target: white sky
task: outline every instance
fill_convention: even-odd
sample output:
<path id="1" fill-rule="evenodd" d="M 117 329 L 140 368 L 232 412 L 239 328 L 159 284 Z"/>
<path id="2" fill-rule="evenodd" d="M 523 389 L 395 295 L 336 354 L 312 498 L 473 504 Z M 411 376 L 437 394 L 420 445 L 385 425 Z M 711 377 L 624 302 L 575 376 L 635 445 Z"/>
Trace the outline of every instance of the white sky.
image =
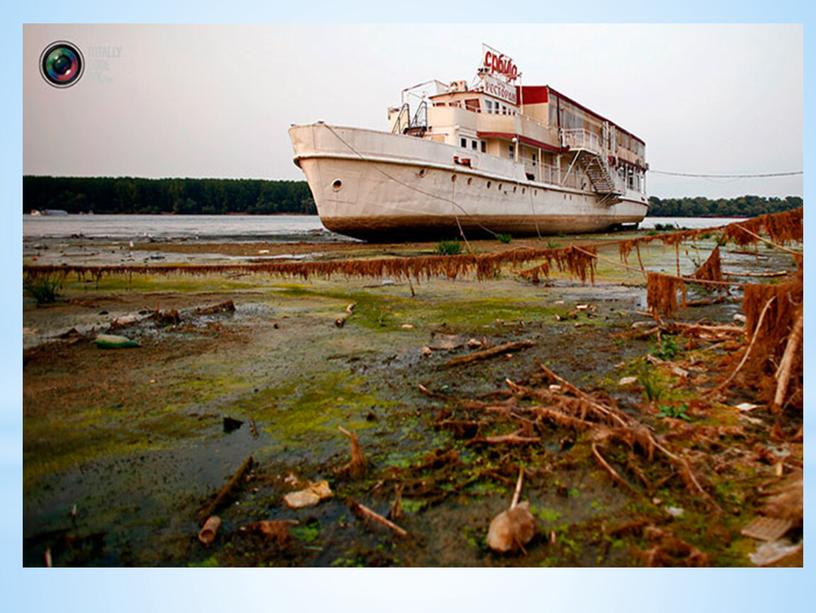
<path id="1" fill-rule="evenodd" d="M 259 26 L 179 26 L 29 25 L 24 29 L 24 173 L 87 176 L 304 178 L 291 161 L 288 124 L 323 120 L 335 124 L 387 129 L 386 108 L 399 102 L 400 89 L 431 78 L 472 80 L 484 41 L 512 56 L 522 72 L 524 84 L 549 84 L 646 140 L 648 161 L 654 170 L 720 174 L 776 172 L 802 170 L 803 52 L 800 25 L 557 25 L 299 24 Z M 650 174 L 646 182 L 651 196 L 802 195 L 802 177 L 726 180 L 674 178 Z M 85 55 L 86 73 L 75 86 L 62 90 L 46 85 L 38 71 L 39 54 L 48 43 L 62 38 L 76 43 Z M 120 48 L 119 57 L 105 57 L 107 48 Z"/>

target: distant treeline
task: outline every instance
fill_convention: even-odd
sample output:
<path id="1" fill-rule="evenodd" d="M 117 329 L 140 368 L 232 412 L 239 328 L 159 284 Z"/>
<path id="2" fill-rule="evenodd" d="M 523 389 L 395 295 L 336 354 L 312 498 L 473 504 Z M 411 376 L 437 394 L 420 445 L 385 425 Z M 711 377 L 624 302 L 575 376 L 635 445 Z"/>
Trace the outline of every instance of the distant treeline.
<path id="1" fill-rule="evenodd" d="M 287 213 L 292 214 L 316 214 L 315 204 L 306 181 L 238 179 L 155 179 L 133 178 L 24 176 L 23 181 L 23 209 L 26 214 L 32 209 L 60 209 L 72 213 L 92 212 L 100 214 L 153 214 L 166 213 L 189 214 L 221 214 L 232 213 L 265 214 Z M 649 216 L 682 217 L 714 216 L 721 217 L 748 217 L 766 213 L 779 212 L 802 206 L 802 198 L 790 196 L 783 199 L 747 195 L 739 198 L 713 200 L 703 197 L 662 199 L 651 196 Z"/>
<path id="2" fill-rule="evenodd" d="M 222 214 L 233 213 L 266 214 L 286 213 L 295 214 L 316 214 L 315 204 L 306 181 L 235 179 L 155 179 L 133 178 L 23 176 L 23 209 L 26 214 L 33 209 L 60 209 L 72 213 L 122 214 L 145 214 L 174 213 L 181 214 Z"/>
<path id="3" fill-rule="evenodd" d="M 803 203 L 802 197 L 790 196 L 783 199 L 774 197 L 770 198 L 750 195 L 736 198 L 712 200 L 704 197 L 669 198 L 665 199 L 649 197 L 650 207 L 649 216 L 672 217 L 698 217 L 702 216 L 723 217 L 751 217 L 763 214 L 780 212 L 801 207 Z"/>

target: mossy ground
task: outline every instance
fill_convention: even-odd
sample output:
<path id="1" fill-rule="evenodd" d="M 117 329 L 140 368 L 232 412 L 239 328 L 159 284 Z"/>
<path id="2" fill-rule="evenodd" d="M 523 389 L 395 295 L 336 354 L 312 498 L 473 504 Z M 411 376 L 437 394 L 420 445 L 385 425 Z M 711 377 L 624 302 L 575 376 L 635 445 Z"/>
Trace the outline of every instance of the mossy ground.
<path id="1" fill-rule="evenodd" d="M 26 565 L 40 565 L 47 546 L 57 564 L 300 565 L 628 565 L 641 563 L 639 536 L 612 536 L 611 528 L 636 517 L 667 526 L 679 537 L 709 553 L 713 564 L 745 565 L 751 545 L 738 530 L 757 510 L 756 488 L 772 468 L 761 465 L 708 474 L 713 494 L 725 513 L 716 520 L 674 479 L 651 496 L 634 498 L 618 489 L 592 460 L 588 443 L 580 438 L 562 451 L 563 432 L 554 428 L 546 445 L 531 453 L 476 448 L 433 425 L 445 403 L 422 395 L 418 383 L 452 397 L 474 397 L 504 388 L 506 379 L 525 380 L 542 362 L 585 389 L 608 392 L 660 433 L 669 433 L 677 421 L 659 416 L 659 404 L 692 403 L 696 394 L 665 369 L 651 368 L 659 398 L 648 399 L 642 385 L 621 389 L 618 378 L 644 372 L 643 355 L 662 350 L 652 341 L 623 341 L 616 335 L 629 329 L 644 301 L 641 273 L 599 261 L 596 286 L 580 286 L 559 275 L 537 287 L 520 281 L 511 271 L 490 282 L 436 280 L 410 285 L 356 280 L 294 282 L 260 276 L 109 276 L 97 282 L 65 281 L 62 301 L 46 308 L 25 307 L 25 326 L 44 338 L 73 326 L 104 327 L 114 316 L 157 308 L 187 309 L 232 298 L 236 313 L 186 319 L 182 325 L 161 327 L 138 324 L 122 331 L 143 343 L 137 350 L 98 350 L 87 338 L 37 347 L 27 352 L 24 370 L 24 556 Z M 495 556 L 483 542 L 491 518 L 508 505 L 519 461 L 537 472 L 524 485 L 540 530 L 525 556 Z M 215 545 L 207 550 L 195 540 L 197 510 L 250 453 L 259 464 L 232 504 L 220 512 L 224 523 Z M 345 504 L 351 497 L 385 515 L 394 496 L 395 475 L 410 475 L 433 481 L 433 495 L 405 494 L 400 524 L 414 536 L 406 541 L 362 523 Z M 526 338 L 537 344 L 517 354 L 457 368 L 444 368 L 445 361 L 467 349 L 420 354 L 438 332 L 496 343 Z M 290 474 L 302 481 L 328 478 L 336 496 L 312 509 L 291 512 L 281 502 Z M 291 517 L 300 521 L 289 544 L 279 547 L 238 529 L 255 520 Z M 357 432 L 370 465 L 365 477 L 353 479 L 336 472 L 349 459 L 348 442 L 337 426 Z M 741 425 L 733 407 L 716 406 L 690 411 L 691 427 Z M 433 450 L 455 450 L 460 458 L 455 469 L 419 469 Z M 674 251 L 652 246 L 641 251 L 646 266 L 674 266 Z M 704 362 L 715 357 L 678 344 L 676 355 Z M 727 305 L 706 310 L 707 316 L 728 321 L 736 307 Z M 221 421 L 227 416 L 245 422 L 238 430 L 226 434 Z M 744 444 L 737 434 L 722 434 L 722 448 Z M 356 306 L 342 329 L 334 325 L 350 303 Z M 667 517 L 666 506 L 683 508 L 682 517 Z"/>

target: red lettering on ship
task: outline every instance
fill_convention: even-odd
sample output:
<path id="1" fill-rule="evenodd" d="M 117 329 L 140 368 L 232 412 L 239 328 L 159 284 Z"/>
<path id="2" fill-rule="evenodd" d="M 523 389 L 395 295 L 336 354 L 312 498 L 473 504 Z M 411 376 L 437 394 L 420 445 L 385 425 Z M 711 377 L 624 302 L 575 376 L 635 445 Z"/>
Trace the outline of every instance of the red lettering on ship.
<path id="1" fill-rule="evenodd" d="M 503 55 L 494 53 L 488 50 L 485 54 L 484 61 L 484 65 L 491 73 L 500 74 L 507 78 L 510 82 L 514 81 L 518 76 L 518 69 L 511 59 Z"/>

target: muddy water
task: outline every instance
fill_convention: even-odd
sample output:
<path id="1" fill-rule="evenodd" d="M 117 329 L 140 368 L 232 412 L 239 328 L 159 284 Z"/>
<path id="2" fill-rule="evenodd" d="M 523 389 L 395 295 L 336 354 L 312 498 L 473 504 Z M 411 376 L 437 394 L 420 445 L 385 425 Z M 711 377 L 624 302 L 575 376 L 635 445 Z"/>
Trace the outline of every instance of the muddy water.
<path id="1" fill-rule="evenodd" d="M 604 525 L 620 523 L 644 513 L 640 503 L 611 485 L 607 476 L 583 456 L 580 445 L 563 448 L 564 433 L 554 429 L 536 457 L 524 493 L 536 512 L 540 532 L 524 556 L 496 556 L 485 549 L 484 538 L 490 519 L 509 504 L 519 454 L 476 448 L 433 426 L 447 402 L 420 394 L 419 382 L 449 398 L 473 397 L 505 388 L 505 380 L 526 381 L 542 362 L 585 389 L 605 390 L 635 412 L 640 394 L 621 391 L 616 384 L 627 363 L 653 349 L 649 341 L 618 342 L 614 335 L 630 328 L 645 300 L 637 278 L 601 269 L 595 288 L 560 279 L 541 287 L 519 282 L 510 274 L 489 283 L 433 281 L 419 286 L 413 298 L 407 285 L 349 281 L 286 283 L 269 279 L 165 278 L 103 279 L 98 286 L 70 282 L 64 289 L 66 301 L 44 309 L 26 303 L 25 326 L 39 334 L 26 358 L 24 374 L 24 562 L 40 566 L 47 548 L 58 565 L 637 565 L 632 543 L 605 536 Z M 461 460 L 434 492 L 434 499 L 406 496 L 401 524 L 413 537 L 405 541 L 363 523 L 350 512 L 345 500 L 351 497 L 385 515 L 394 495 L 394 475 L 410 475 L 430 451 L 456 449 Z M 181 310 L 183 324 L 165 327 L 142 321 L 120 331 L 142 342 L 140 349 L 109 351 L 94 348 L 87 338 L 42 346 L 42 341 L 81 322 L 99 330 L 118 315 L 156 308 Z M 497 343 L 530 338 L 536 346 L 513 355 L 451 370 L 442 365 L 465 348 L 420 353 L 440 334 Z M 224 524 L 215 545 L 207 549 L 196 541 L 197 513 L 249 454 L 258 465 L 221 514 Z M 313 509 L 289 510 L 281 502 L 292 480 L 328 479 L 336 496 Z M 257 520 L 277 518 L 298 519 L 291 543 L 278 547 L 239 528 Z M 336 472 L 348 459 L 348 443 L 336 427 L 356 430 L 370 463 L 368 475 L 356 481 Z M 690 534 L 700 530 L 693 502 L 679 487 L 666 494 L 689 511 L 683 529 Z M 199 318 L 192 309 L 228 298 L 236 302 L 237 312 Z M 693 316 L 729 322 L 738 306 L 732 303 L 698 309 Z M 644 252 L 647 264 L 673 266 L 673 250 Z M 727 255 L 724 267 L 756 266 L 756 256 Z M 724 563 L 740 563 L 732 544 L 716 543 Z M 351 302 L 358 305 L 343 329 L 333 323 Z M 226 415 L 243 421 L 242 427 L 227 434 L 222 426 Z M 593 305 L 593 313 L 567 317 L 579 303 Z M 784 262 L 768 255 L 759 266 L 772 270 Z M 469 480 L 486 467 L 499 475 Z"/>

